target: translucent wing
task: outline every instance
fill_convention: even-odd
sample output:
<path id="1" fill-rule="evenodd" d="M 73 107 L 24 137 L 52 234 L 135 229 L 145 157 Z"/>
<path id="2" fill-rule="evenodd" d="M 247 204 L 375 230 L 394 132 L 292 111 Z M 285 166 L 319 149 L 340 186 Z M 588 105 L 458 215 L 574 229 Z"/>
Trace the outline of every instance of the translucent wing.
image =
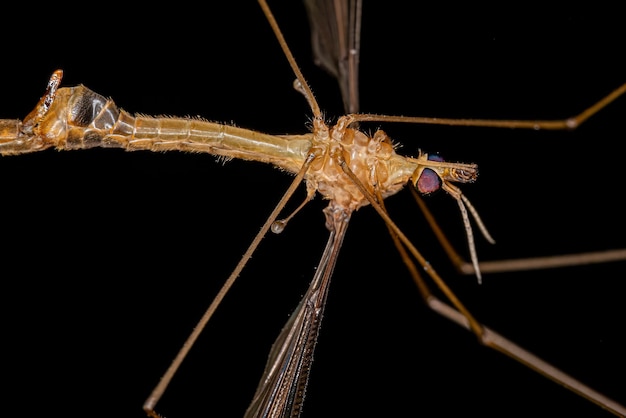
<path id="1" fill-rule="evenodd" d="M 359 113 L 358 73 L 360 46 L 360 33 L 362 4 L 360 0 L 305 0 L 311 31 L 312 47 L 316 64 L 334 76 L 338 80 L 343 100 L 346 113 Z"/>
<path id="2" fill-rule="evenodd" d="M 313 279 L 306 293 L 286 324 L 272 347 L 264 373 L 251 404 L 245 414 L 245 418 L 276 417 L 299 417 L 301 412 L 316 344 L 333 270 L 348 226 L 349 216 L 334 216 L 333 229 Z"/>

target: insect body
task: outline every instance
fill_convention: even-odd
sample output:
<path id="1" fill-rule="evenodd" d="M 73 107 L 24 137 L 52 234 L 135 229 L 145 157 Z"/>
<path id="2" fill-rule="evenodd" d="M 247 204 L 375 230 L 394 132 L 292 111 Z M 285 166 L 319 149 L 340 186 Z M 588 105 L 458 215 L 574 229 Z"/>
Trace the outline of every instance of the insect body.
<path id="1" fill-rule="evenodd" d="M 353 198 L 351 197 L 346 199 L 346 202 L 357 202 L 357 204 L 361 204 L 364 202 L 363 198 L 358 196 L 360 192 L 355 192 L 354 195 L 356 196 L 356 200 L 352 200 Z M 332 190 L 332 187 L 328 192 L 327 196 L 328 196 L 332 197 L 336 190 Z M 329 154 L 320 153 L 318 158 L 325 158 L 324 155 L 331 155 Z M 336 171 L 337 174 L 338 172 L 340 177 L 344 176 L 343 171 Z M 364 176 L 360 178 L 366 179 L 370 179 L 374 177 L 370 176 Z M 302 160 L 298 160 L 300 164 L 300 166 L 303 162 L 304 157 L 299 157 L 297 158 L 302 158 Z M 319 186 L 323 184 L 323 178 L 322 181 L 318 181 L 317 185 Z M 158 141 L 156 142 L 152 142 L 152 144 L 156 144 L 155 143 L 159 146 L 162 146 L 161 145 Z M 312 141 L 308 135 L 305 140 L 308 141 Z M 316 180 L 311 177 L 309 180 L 311 181 L 315 181 Z M 294 168 L 294 170 L 288 170 L 291 171 L 295 172 L 298 170 Z M 374 183 L 369 183 L 364 181 L 364 184 L 372 184 Z M 148 143 L 145 144 L 146 148 L 148 147 Z M 146 120 L 150 120 L 152 119 L 146 118 Z M 332 160 L 336 162 L 340 160 Z M 156 335 L 159 333 L 157 332 L 154 334 Z M 434 163 L 430 163 L 428 164 L 433 164 L 434 167 Z M 56 156 L 54 157 L 61 158 L 57 156 Z M 514 172 L 518 170 L 513 170 Z M 3 159 L 3 163 L 5 159 Z M 123 103 L 122 101 L 119 102 Z M 383 170 L 378 170 L 381 171 Z"/>

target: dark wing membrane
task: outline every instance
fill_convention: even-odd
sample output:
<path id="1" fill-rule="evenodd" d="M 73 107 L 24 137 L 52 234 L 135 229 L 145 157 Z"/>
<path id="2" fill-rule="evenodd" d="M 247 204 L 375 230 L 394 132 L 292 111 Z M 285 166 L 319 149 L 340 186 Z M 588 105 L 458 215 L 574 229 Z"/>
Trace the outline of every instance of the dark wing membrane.
<path id="1" fill-rule="evenodd" d="M 316 64 L 334 76 L 338 81 L 343 99 L 345 111 L 349 113 L 358 113 L 359 109 L 358 86 L 358 71 L 360 47 L 361 0 L 305 0 L 305 4 L 311 29 L 312 47 Z"/>
<path id="2" fill-rule="evenodd" d="M 330 235 L 325 249 L 309 288 L 272 347 L 264 373 L 251 404 L 245 414 L 244 418 L 296 418 L 300 416 L 322 317 L 335 264 L 347 229 L 349 218 L 340 216 L 335 219 L 334 228 Z"/>

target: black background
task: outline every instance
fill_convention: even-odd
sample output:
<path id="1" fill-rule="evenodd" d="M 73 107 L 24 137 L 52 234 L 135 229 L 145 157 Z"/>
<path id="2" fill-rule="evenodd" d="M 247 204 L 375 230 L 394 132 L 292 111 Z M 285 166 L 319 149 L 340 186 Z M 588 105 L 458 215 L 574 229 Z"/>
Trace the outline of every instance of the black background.
<path id="1" fill-rule="evenodd" d="M 291 177 L 263 164 L 234 161 L 224 164 L 207 155 L 92 150 L 79 152 L 50 151 L 0 160 L 4 379 L 3 409 L 71 416 L 143 416 L 141 405 L 218 289 L 288 185 Z M 310 113 L 303 98 L 291 88 L 293 76 L 258 6 L 253 2 L 197 8 L 183 1 L 133 12 L 118 3 L 95 11 L 61 5 L 51 10 L 16 4 L 15 26 L 2 25 L 1 118 L 22 118 L 33 108 L 54 68 L 65 69 L 64 86 L 82 83 L 131 112 L 201 117 L 275 134 L 304 132 Z M 623 53 L 625 34 L 619 10 L 570 7 L 566 10 L 505 6 L 499 9 L 422 6 L 411 12 L 402 2 L 364 5 L 361 74 L 362 112 L 466 118 L 563 118 L 573 115 L 626 81 Z M 304 410 L 304 417 L 335 415 L 436 416 L 476 413 L 487 416 L 536 414 L 610 416 L 601 409 L 497 353 L 478 345 L 470 334 L 425 309 L 382 224 L 370 207 L 354 214 L 332 285 Z M 621 99 L 575 132 L 544 132 L 396 125 L 383 126 L 406 154 L 416 156 L 418 149 L 440 153 L 449 160 L 479 163 L 479 182 L 463 187 L 499 244 L 493 247 L 478 239 L 479 257 L 484 260 L 624 247 L 626 227 L 621 206 L 625 99 Z M 486 276 L 482 285 L 453 273 L 407 191 L 386 201 L 391 214 L 482 322 L 625 405 L 624 263 Z M 326 239 L 321 210 L 326 204 L 318 199 L 304 209 L 281 236 L 268 236 L 188 358 L 157 410 L 172 418 L 199 416 L 241 416 L 252 396 L 272 342 L 306 288 Z M 273 5 L 284 34 L 329 120 L 341 114 L 341 101 L 334 80 L 312 65 L 306 16 L 301 4 Z M 426 198 L 457 248 L 466 253 L 464 233 L 456 203 L 442 192 Z M 305 195 L 301 190 L 291 208 Z"/>

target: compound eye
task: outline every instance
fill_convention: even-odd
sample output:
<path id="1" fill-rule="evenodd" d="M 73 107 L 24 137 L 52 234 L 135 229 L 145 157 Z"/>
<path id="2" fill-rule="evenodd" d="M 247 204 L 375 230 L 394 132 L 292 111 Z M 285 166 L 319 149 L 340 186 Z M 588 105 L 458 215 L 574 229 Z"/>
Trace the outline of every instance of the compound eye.
<path id="1" fill-rule="evenodd" d="M 423 194 L 427 194 L 437 191 L 441 186 L 441 180 L 439 176 L 431 169 L 425 168 L 419 178 L 417 182 L 416 187 L 419 192 Z M 434 161 L 438 161 L 442 162 L 445 160 L 443 158 L 437 155 L 429 155 L 428 160 Z"/>

